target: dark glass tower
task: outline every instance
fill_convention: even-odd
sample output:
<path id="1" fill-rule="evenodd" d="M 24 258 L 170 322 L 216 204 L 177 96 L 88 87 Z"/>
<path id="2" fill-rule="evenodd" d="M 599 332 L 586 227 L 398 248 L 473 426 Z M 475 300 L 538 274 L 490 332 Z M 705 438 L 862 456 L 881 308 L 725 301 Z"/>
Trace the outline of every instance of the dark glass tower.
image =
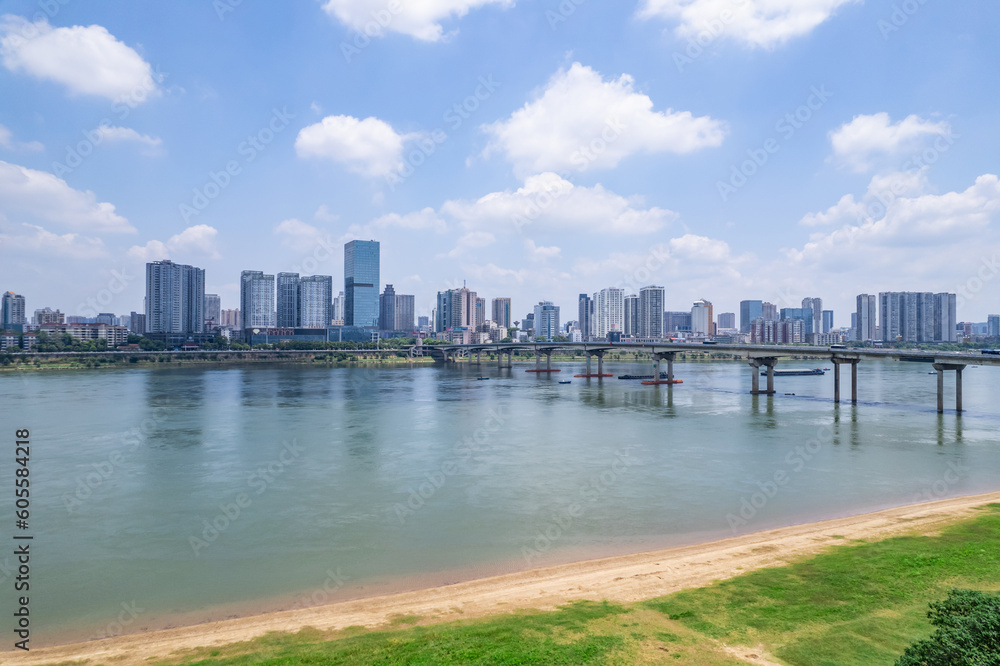
<path id="1" fill-rule="evenodd" d="M 377 327 L 379 315 L 379 299 L 378 286 L 380 282 L 380 244 L 376 241 L 361 241 L 355 240 L 346 244 L 344 265 L 345 275 L 345 326 Z"/>

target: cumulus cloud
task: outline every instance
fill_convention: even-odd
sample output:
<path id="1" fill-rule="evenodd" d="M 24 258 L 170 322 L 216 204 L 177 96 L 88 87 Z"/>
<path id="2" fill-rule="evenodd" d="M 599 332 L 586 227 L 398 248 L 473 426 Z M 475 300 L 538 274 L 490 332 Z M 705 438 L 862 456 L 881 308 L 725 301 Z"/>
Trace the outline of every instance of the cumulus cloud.
<path id="1" fill-rule="evenodd" d="M 162 145 L 162 140 L 158 137 L 153 137 L 142 134 L 131 128 L 107 125 L 101 125 L 95 131 L 102 141 L 106 141 L 110 143 L 127 142 L 133 142 L 144 146 L 147 153 L 157 153 Z"/>
<path id="2" fill-rule="evenodd" d="M 94 259 L 109 256 L 102 239 L 85 236 L 77 233 L 55 234 L 39 226 L 25 223 L 20 225 L 30 233 L 22 234 L 0 234 L 0 247 L 12 257 L 14 252 L 21 253 L 43 255 L 47 257 L 60 257 L 74 259 Z"/>
<path id="3" fill-rule="evenodd" d="M 857 115 L 853 120 L 830 132 L 830 136 L 834 157 L 858 172 L 870 171 L 878 158 L 899 156 L 907 151 L 918 151 L 929 137 L 938 137 L 949 140 L 953 137 L 950 125 L 946 121 L 934 122 L 913 115 L 893 124 L 888 113 L 881 112 L 870 115 Z"/>
<path id="4" fill-rule="evenodd" d="M 792 39 L 806 35 L 831 17 L 840 6 L 860 0 L 744 0 L 737 2 L 730 0 L 644 0 L 639 12 L 640 17 L 646 19 L 658 18 L 678 23 L 675 33 L 682 39 L 696 38 L 702 32 L 735 40 L 748 46 L 772 49 Z"/>
<path id="5" fill-rule="evenodd" d="M 387 32 L 394 32 L 408 35 L 422 41 L 436 42 L 446 36 L 441 22 L 452 17 L 462 18 L 472 9 L 490 5 L 497 5 L 504 8 L 513 6 L 516 0 L 394 0 L 388 3 L 384 0 L 327 0 L 323 7 L 326 12 L 348 27 L 371 36 L 379 36 Z"/>
<path id="6" fill-rule="evenodd" d="M 928 166 L 908 172 L 893 172 L 874 176 L 871 181 L 865 194 L 858 200 L 851 194 L 846 194 L 834 205 L 824 211 L 806 214 L 799 222 L 805 226 L 828 226 L 863 221 L 884 216 L 887 206 L 899 197 L 913 197 L 924 193 L 929 187 L 927 176 Z"/>
<path id="7" fill-rule="evenodd" d="M 45 18 L 32 23 L 19 16 L 5 15 L 0 20 L 0 59 L 8 70 L 23 73 L 62 84 L 73 94 L 98 96 L 134 106 L 160 93 L 152 68 L 135 50 L 119 41 L 103 27 L 98 25 L 53 28 Z"/>
<path id="8" fill-rule="evenodd" d="M 592 187 L 577 186 L 554 173 L 549 172 L 527 178 L 523 187 L 514 191 L 508 190 L 488 194 L 474 201 L 460 200 L 447 201 L 440 211 L 467 229 L 479 228 L 517 232 L 532 230 L 574 230 L 580 232 L 647 234 L 661 230 L 677 217 L 676 213 L 659 207 L 643 208 L 641 198 L 627 198 L 610 191 L 599 184 Z"/>
<path id="9" fill-rule="evenodd" d="M 5 126 L 0 123 L 0 148 L 21 152 L 38 152 L 44 150 L 44 145 L 37 141 L 27 142 L 19 142 L 14 140 L 12 132 Z"/>
<path id="10" fill-rule="evenodd" d="M 543 261 L 559 257 L 561 253 L 561 248 L 554 246 L 539 246 L 531 239 L 525 241 L 524 245 L 529 258 L 534 261 Z"/>
<path id="11" fill-rule="evenodd" d="M 216 247 L 217 230 L 210 226 L 202 224 L 189 227 L 175 235 L 165 242 L 157 240 L 150 240 L 144 245 L 131 247 L 128 251 L 128 256 L 143 261 L 152 261 L 169 259 L 175 256 L 186 256 L 195 255 L 215 259 L 222 258 Z"/>
<path id="12" fill-rule="evenodd" d="M 36 219 L 56 223 L 66 227 L 84 229 L 88 231 L 119 232 L 136 232 L 128 220 L 115 212 L 115 206 L 106 202 L 99 202 L 94 192 L 74 190 L 63 180 L 51 174 L 0 161 L 0 207 L 7 212 L 17 212 Z"/>
<path id="13" fill-rule="evenodd" d="M 945 264 L 951 272 L 967 263 L 961 258 L 968 254 L 970 240 L 975 239 L 977 248 L 996 240 L 995 221 L 1000 211 L 1000 179 L 994 174 L 986 174 L 976 179 L 975 183 L 964 191 L 899 197 L 889 202 L 882 217 L 857 220 L 831 231 L 814 234 L 802 248 L 785 250 L 787 258 L 797 265 L 807 265 L 821 271 L 843 272 L 848 267 L 859 265 L 871 266 L 870 271 L 882 267 L 898 271 L 917 272 Z"/>
<path id="14" fill-rule="evenodd" d="M 403 165 L 402 155 L 405 142 L 415 136 L 398 134 L 387 122 L 374 117 L 369 117 L 362 120 L 349 116 L 326 116 L 321 122 L 305 127 L 299 132 L 295 144 L 296 153 L 303 158 L 329 159 L 344 165 L 351 171 L 370 178 L 382 177 L 399 171 Z"/>
<path id="15" fill-rule="evenodd" d="M 726 132 L 725 124 L 706 116 L 698 118 L 688 111 L 653 111 L 653 101 L 646 95 L 635 91 L 633 78 L 626 74 L 612 80 L 604 80 L 597 71 L 575 62 L 569 69 L 557 72 L 536 99 L 527 103 L 508 118 L 482 127 L 491 138 L 484 154 L 503 153 L 521 175 L 546 171 L 583 171 L 600 168 L 613 168 L 624 158 L 637 153 L 688 153 L 702 148 L 721 145 Z"/>

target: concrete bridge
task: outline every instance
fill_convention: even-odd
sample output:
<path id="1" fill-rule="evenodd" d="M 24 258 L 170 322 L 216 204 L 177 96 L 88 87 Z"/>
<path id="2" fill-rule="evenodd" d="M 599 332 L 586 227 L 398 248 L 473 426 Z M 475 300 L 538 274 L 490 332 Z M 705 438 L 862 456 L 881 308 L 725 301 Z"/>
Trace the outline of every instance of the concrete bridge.
<path id="1" fill-rule="evenodd" d="M 610 343 L 534 342 L 530 343 L 499 343 L 456 345 L 416 345 L 411 348 L 411 355 L 431 355 L 441 363 L 454 362 L 458 357 L 475 355 L 480 365 L 483 351 L 496 354 L 498 368 L 512 368 L 512 357 L 515 352 L 533 352 L 536 357 L 535 369 L 528 372 L 546 373 L 559 372 L 551 367 L 551 356 L 556 351 L 583 352 L 586 358 L 586 372 L 577 376 L 598 379 L 611 376 L 603 373 L 603 358 L 610 351 L 647 354 L 651 357 L 654 382 L 670 385 L 674 383 L 673 366 L 677 354 L 681 352 L 727 353 L 745 359 L 753 369 L 751 393 L 755 395 L 774 395 L 775 367 L 780 359 L 796 356 L 813 356 L 828 360 L 834 365 L 834 402 L 841 402 L 841 365 L 849 365 L 851 376 L 851 400 L 855 405 L 858 400 L 858 364 L 865 359 L 877 359 L 916 362 L 931 364 L 937 374 L 937 408 L 939 413 L 944 413 L 944 372 L 956 372 L 956 412 L 962 413 L 962 373 L 967 365 L 1000 366 L 1000 356 L 983 355 L 979 353 L 926 351 L 810 346 L 677 343 L 646 344 L 632 343 Z M 659 382 L 660 364 L 666 360 L 666 381 Z M 766 388 L 762 390 L 759 383 L 762 367 L 766 373 Z M 592 372 L 591 357 L 597 357 L 597 373 Z M 546 357 L 545 368 L 541 362 L 542 356 Z"/>

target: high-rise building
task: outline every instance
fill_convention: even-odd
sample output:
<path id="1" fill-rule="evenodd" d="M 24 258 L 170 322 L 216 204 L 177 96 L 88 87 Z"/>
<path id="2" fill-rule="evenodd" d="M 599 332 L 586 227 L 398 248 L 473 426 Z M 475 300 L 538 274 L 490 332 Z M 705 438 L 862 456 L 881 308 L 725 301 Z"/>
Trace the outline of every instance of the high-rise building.
<path id="1" fill-rule="evenodd" d="M 995 315 L 988 315 L 987 326 L 987 336 L 993 338 L 1000 338 L 1000 315 L 993 314 Z"/>
<path id="2" fill-rule="evenodd" d="M 477 297 L 475 303 L 474 322 L 473 327 L 478 332 L 488 319 L 486 307 L 486 298 Z"/>
<path id="3" fill-rule="evenodd" d="M 15 330 L 22 331 L 26 320 L 26 304 L 24 296 L 9 291 L 4 293 L 0 302 L 0 329 Z"/>
<path id="4" fill-rule="evenodd" d="M 395 302 L 395 311 L 394 315 L 395 321 L 395 330 L 407 333 L 412 333 L 415 329 L 415 295 L 396 295 Z"/>
<path id="5" fill-rule="evenodd" d="M 713 306 L 711 302 L 705 299 L 701 299 L 693 304 L 691 312 L 691 328 L 693 334 L 698 335 L 712 336 L 715 334 L 714 325 Z"/>
<path id="6" fill-rule="evenodd" d="M 332 276 L 314 275 L 299 278 L 297 295 L 298 311 L 297 327 L 306 328 L 325 328 L 330 325 L 332 317 L 332 296 L 333 280 Z"/>
<path id="7" fill-rule="evenodd" d="M 535 306 L 533 315 L 534 333 L 536 340 L 543 340 L 550 341 L 555 337 L 560 335 L 559 312 L 559 307 L 548 301 L 544 301 Z"/>
<path id="8" fill-rule="evenodd" d="M 812 329 L 807 331 L 807 335 L 810 333 L 818 333 L 822 332 L 823 321 L 822 298 L 807 298 L 802 299 L 802 309 L 812 309 L 813 318 L 812 325 L 806 328 Z"/>
<path id="9" fill-rule="evenodd" d="M 750 333 L 751 323 L 756 319 L 763 317 L 763 302 L 759 300 L 745 300 L 740 302 L 740 330 L 742 334 Z"/>
<path id="10" fill-rule="evenodd" d="M 666 335 L 676 332 L 690 332 L 692 319 L 691 312 L 677 311 L 665 311 L 663 319 L 663 328 Z"/>
<path id="11" fill-rule="evenodd" d="M 221 326 L 221 302 L 219 294 L 205 294 L 204 314 L 205 320 L 205 324 L 207 328 Z"/>
<path id="12" fill-rule="evenodd" d="M 378 283 L 380 285 L 380 245 L 378 241 L 365 241 L 355 240 L 346 244 L 344 265 L 345 277 L 345 312 L 344 320 L 346 326 L 371 327 L 378 327 L 379 303 Z"/>
<path id="13" fill-rule="evenodd" d="M 128 327 L 131 332 L 138 335 L 145 334 L 146 330 L 145 314 L 141 314 L 133 311 L 130 314 Z M 63 323 L 61 322 L 50 322 L 53 323 Z"/>
<path id="14" fill-rule="evenodd" d="M 627 336 L 637 336 L 639 324 L 639 296 L 634 294 L 625 296 L 624 301 L 624 310 L 623 317 L 624 323 L 623 330 L 623 334 Z"/>
<path id="15" fill-rule="evenodd" d="M 276 326 L 275 295 L 275 275 L 266 275 L 260 271 L 241 271 L 241 328 L 245 330 L 255 328 L 269 328 Z"/>
<path id="16" fill-rule="evenodd" d="M 803 321 L 805 326 L 805 333 L 807 336 L 817 332 L 814 328 L 815 318 L 812 308 L 784 308 L 780 310 L 780 320 L 790 319 Z"/>
<path id="17" fill-rule="evenodd" d="M 878 339 L 876 330 L 877 326 L 878 301 L 876 295 L 862 294 L 857 296 L 856 321 L 856 340 L 862 342 L 870 342 Z"/>
<path id="18" fill-rule="evenodd" d="M 663 326 L 663 318 L 665 298 L 665 288 L 660 286 L 647 286 L 640 289 L 638 305 L 637 336 L 644 339 L 662 339 L 664 335 Z"/>
<path id="19" fill-rule="evenodd" d="M 338 296 L 333 299 L 333 303 L 332 320 L 338 321 L 343 324 L 345 315 L 344 313 L 346 300 L 344 292 L 340 291 Z"/>
<path id="20" fill-rule="evenodd" d="M 507 328 L 511 328 L 511 299 L 508 297 L 499 297 L 492 300 L 492 321 L 500 327 Z"/>
<path id="21" fill-rule="evenodd" d="M 589 341 L 590 337 L 594 335 L 594 302 L 588 294 L 580 294 L 578 301 L 578 324 L 581 335 L 582 341 Z"/>
<path id="22" fill-rule="evenodd" d="M 204 331 L 205 279 L 204 269 L 174 263 L 168 260 L 146 263 L 146 332 L 161 333 L 199 333 Z"/>
<path id="23" fill-rule="evenodd" d="M 98 313 L 97 317 L 95 318 L 95 322 L 100 324 L 102 323 L 107 325 L 112 326 L 117 324 L 117 317 L 112 313 Z"/>
<path id="24" fill-rule="evenodd" d="M 957 342 L 956 324 L 957 320 L 957 295 L 952 293 L 936 293 L 934 297 L 933 315 L 934 321 L 932 330 L 935 341 L 946 342 Z"/>
<path id="25" fill-rule="evenodd" d="M 221 315 L 221 326 L 232 329 L 240 329 L 241 325 L 240 308 L 230 309 L 222 310 Z"/>
<path id="26" fill-rule="evenodd" d="M 768 302 L 763 302 L 761 308 L 761 317 L 766 321 L 778 321 L 778 309 L 776 305 Z"/>
<path id="27" fill-rule="evenodd" d="M 299 283 L 300 277 L 298 273 L 291 273 L 283 272 L 277 274 L 276 289 L 276 326 L 282 328 L 294 328 L 298 326 L 300 317 L 299 308 Z"/>
<path id="28" fill-rule="evenodd" d="M 624 329 L 624 300 L 625 296 L 624 289 L 618 288 L 606 288 L 594 294 L 593 298 L 594 304 L 593 313 L 593 336 L 601 340 L 605 340 L 610 332 L 622 333 Z"/>
<path id="29" fill-rule="evenodd" d="M 957 295 L 946 293 L 934 294 L 930 292 L 884 292 L 879 294 L 879 303 L 881 339 L 885 342 L 901 341 L 914 343 L 937 342 L 957 342 L 956 321 Z"/>
<path id="30" fill-rule="evenodd" d="M 717 323 L 718 329 L 734 330 L 736 327 L 736 313 L 720 313 L 717 317 Z"/>
<path id="31" fill-rule="evenodd" d="M 54 311 L 48 307 L 35 310 L 33 322 L 35 326 L 40 326 L 49 323 L 65 323 L 65 318 L 63 313 L 58 309 Z"/>
<path id="32" fill-rule="evenodd" d="M 396 330 L 395 315 L 396 296 L 393 285 L 387 284 L 383 292 L 380 296 L 379 321 L 379 329 L 383 331 L 390 332 Z"/>
<path id="33" fill-rule="evenodd" d="M 834 327 L 834 312 L 831 310 L 822 310 L 822 333 L 826 334 L 830 332 Z"/>
<path id="34" fill-rule="evenodd" d="M 469 290 L 464 286 L 459 289 L 454 289 L 438 293 L 437 308 L 435 319 L 435 331 L 441 332 L 456 328 L 468 328 L 473 330 L 476 328 L 477 308 L 480 300 L 475 292 Z"/>

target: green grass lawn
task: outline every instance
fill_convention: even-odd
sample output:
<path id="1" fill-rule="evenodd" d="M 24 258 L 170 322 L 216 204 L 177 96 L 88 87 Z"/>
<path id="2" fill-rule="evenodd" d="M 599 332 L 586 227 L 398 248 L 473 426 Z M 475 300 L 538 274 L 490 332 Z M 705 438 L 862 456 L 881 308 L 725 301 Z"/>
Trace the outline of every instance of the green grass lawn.
<path id="1" fill-rule="evenodd" d="M 331 633 L 308 629 L 294 634 L 272 634 L 251 642 L 200 651 L 158 663 L 169 664 L 636 664 L 668 663 L 706 665 L 747 663 L 727 652 L 723 646 L 741 646 L 766 653 L 770 660 L 797 666 L 892 665 L 908 644 L 933 633 L 926 617 L 928 602 L 945 597 L 951 587 L 1000 591 L 1000 505 L 989 505 L 976 518 L 958 523 L 934 537 L 903 537 L 842 545 L 794 565 L 757 571 L 706 587 L 626 606 L 602 602 L 579 602 L 552 612 L 522 612 L 485 619 L 402 627 L 421 618 L 403 618 L 386 630 L 370 631 L 360 628 Z"/>

